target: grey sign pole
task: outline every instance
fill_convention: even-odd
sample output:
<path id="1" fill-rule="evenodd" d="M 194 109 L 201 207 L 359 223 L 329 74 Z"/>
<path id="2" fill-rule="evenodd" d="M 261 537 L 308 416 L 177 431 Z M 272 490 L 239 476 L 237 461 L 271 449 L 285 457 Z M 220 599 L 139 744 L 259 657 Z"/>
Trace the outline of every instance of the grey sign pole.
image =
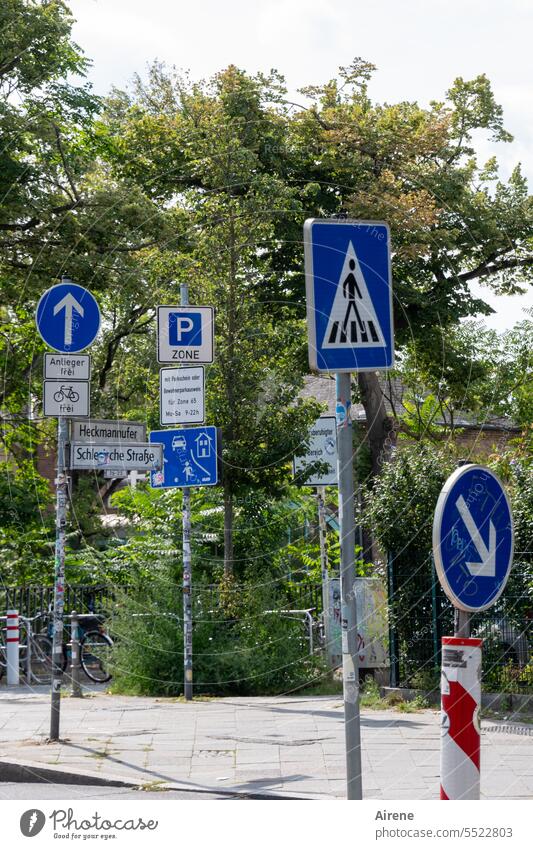
<path id="1" fill-rule="evenodd" d="M 191 504 L 190 487 L 185 487 L 182 491 L 182 511 L 183 533 L 182 547 L 183 555 L 183 628 L 184 650 L 184 695 L 187 702 L 193 699 L 193 638 L 192 615 L 192 575 L 191 552 Z M 184 283 L 180 285 L 181 305 L 189 304 L 188 284 Z"/>
<path id="2" fill-rule="evenodd" d="M 332 651 L 330 633 L 329 577 L 326 544 L 326 527 L 325 504 L 325 487 L 320 485 L 317 489 L 318 523 L 322 587 L 323 621 L 324 635 L 328 664 L 332 666 Z"/>
<path id="3" fill-rule="evenodd" d="M 56 495 L 56 534 L 55 557 L 54 598 L 53 623 L 53 662 L 51 700 L 50 740 L 55 741 L 59 740 L 60 716 L 60 706 L 62 675 L 62 660 L 64 605 L 65 555 L 65 541 L 67 502 L 66 444 L 68 440 L 68 422 L 66 417 L 58 417 L 57 462 Z"/>
<path id="4" fill-rule="evenodd" d="M 470 626 L 471 614 L 458 608 L 455 608 L 454 615 L 454 637 L 469 638 L 470 636 Z"/>
<path id="5" fill-rule="evenodd" d="M 355 589 L 355 526 L 354 503 L 353 452 L 351 414 L 351 375 L 347 373 L 336 373 L 336 400 L 340 541 L 340 565 L 342 648 L 347 782 L 347 799 L 362 800 L 361 742 L 360 735 L 358 647 Z"/>

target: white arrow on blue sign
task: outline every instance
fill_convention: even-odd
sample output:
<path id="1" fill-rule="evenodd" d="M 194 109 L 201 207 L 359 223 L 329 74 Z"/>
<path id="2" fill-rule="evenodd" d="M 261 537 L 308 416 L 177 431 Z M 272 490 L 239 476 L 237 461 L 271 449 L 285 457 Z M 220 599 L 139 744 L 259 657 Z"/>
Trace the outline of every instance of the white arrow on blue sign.
<path id="1" fill-rule="evenodd" d="M 83 350 L 91 344 L 97 336 L 100 325 L 100 311 L 96 300 L 88 290 L 70 281 L 65 281 L 50 288 L 40 298 L 36 312 L 36 322 L 39 333 L 48 346 L 61 353 L 76 353 Z"/>
<path id="2" fill-rule="evenodd" d="M 514 541 L 512 512 L 506 492 L 498 477 L 490 470 L 482 466 L 470 464 L 458 468 L 448 479 L 440 494 L 435 512 L 433 530 L 433 550 L 438 577 L 445 592 L 456 607 L 464 611 L 474 612 L 484 610 L 495 603 L 503 591 L 512 566 Z"/>
<path id="3" fill-rule="evenodd" d="M 163 444 L 163 467 L 161 471 L 151 472 L 151 485 L 155 488 L 211 486 L 218 484 L 218 458 L 217 429 L 214 425 L 194 428 L 151 431 L 148 441 Z"/>
<path id="4" fill-rule="evenodd" d="M 390 258 L 390 235 L 387 223 L 361 221 L 326 219 L 308 219 L 304 225 L 307 314 L 309 337 L 309 360 L 311 368 L 320 372 L 351 372 L 388 369 L 394 364 L 394 341 L 392 307 L 392 282 Z"/>

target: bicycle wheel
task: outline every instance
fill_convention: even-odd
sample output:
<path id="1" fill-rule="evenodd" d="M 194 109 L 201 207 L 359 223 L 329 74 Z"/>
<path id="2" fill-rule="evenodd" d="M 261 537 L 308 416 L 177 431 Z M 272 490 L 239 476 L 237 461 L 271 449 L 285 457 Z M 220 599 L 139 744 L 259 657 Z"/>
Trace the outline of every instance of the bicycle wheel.
<path id="1" fill-rule="evenodd" d="M 108 671 L 110 662 L 110 657 L 113 643 L 109 636 L 98 631 L 89 631 L 83 637 L 81 641 L 81 665 L 88 678 L 95 682 L 102 683 L 110 680 L 111 675 Z"/>
<path id="2" fill-rule="evenodd" d="M 57 391 L 53 396 L 54 400 L 58 403 L 62 402 L 64 399 L 64 393 L 61 391 Z"/>
<path id="3" fill-rule="evenodd" d="M 51 679 L 53 666 L 52 649 L 52 642 L 45 634 L 37 634 L 32 637 L 31 646 L 31 672 L 33 680 L 37 683 L 49 683 Z"/>

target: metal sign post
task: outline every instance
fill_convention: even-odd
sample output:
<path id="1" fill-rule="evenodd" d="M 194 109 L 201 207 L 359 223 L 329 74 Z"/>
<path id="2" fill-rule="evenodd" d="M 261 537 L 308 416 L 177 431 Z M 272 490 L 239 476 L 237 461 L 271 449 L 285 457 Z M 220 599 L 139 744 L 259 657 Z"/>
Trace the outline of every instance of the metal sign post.
<path id="1" fill-rule="evenodd" d="M 59 740 L 60 717 L 60 697 L 62 676 L 64 609 L 65 549 L 65 540 L 68 486 L 66 467 L 66 446 L 68 439 L 68 425 L 66 417 L 59 417 L 58 422 L 56 497 L 56 532 L 55 555 L 53 630 L 53 660 L 51 702 L 50 740 L 55 741 Z"/>
<path id="2" fill-rule="evenodd" d="M 355 526 L 354 503 L 353 451 L 351 416 L 351 374 L 336 374 L 337 398 L 336 404 L 339 496 L 340 539 L 341 627 L 343 674 L 347 779 L 347 798 L 351 800 L 362 799 L 362 778 L 359 699 L 359 669 L 357 647 L 358 641 L 355 590 Z"/>
<path id="3" fill-rule="evenodd" d="M 455 470 L 446 482 L 439 496 L 435 512 L 433 528 L 433 551 L 437 573 L 443 589 L 455 607 L 454 637 L 442 637 L 441 704 L 442 724 L 441 747 L 441 800 L 480 799 L 480 741 L 479 712 L 481 697 L 481 660 L 482 640 L 470 637 L 470 618 L 472 612 L 485 610 L 497 601 L 504 589 L 512 567 L 513 551 L 513 522 L 510 504 L 504 488 L 497 476 L 490 469 L 474 464 L 465 464 Z"/>
<path id="4" fill-rule="evenodd" d="M 308 219 L 304 226 L 307 319 L 309 340 L 309 364 L 314 371 L 336 373 L 337 399 L 336 416 L 338 463 L 339 509 L 341 552 L 340 574 L 347 787 L 347 799 L 362 799 L 357 620 L 355 588 L 355 527 L 352 426 L 350 414 L 351 398 L 351 373 L 361 371 L 376 371 L 392 367 L 394 360 L 394 335 L 392 311 L 392 282 L 390 256 L 390 234 L 388 225 L 383 222 Z"/>
<path id="5" fill-rule="evenodd" d="M 56 499 L 56 526 L 53 631 L 53 662 L 51 700 L 50 741 L 59 740 L 64 618 L 65 545 L 68 488 L 66 452 L 68 437 L 68 418 L 74 416 L 88 416 L 90 393 L 90 356 L 74 356 L 95 341 L 100 325 L 100 312 L 98 304 L 90 292 L 64 276 L 60 283 L 47 290 L 41 297 L 37 306 L 35 319 L 38 331 L 46 344 L 63 356 L 45 354 L 44 375 L 53 378 L 44 380 L 43 405 L 44 416 L 58 416 Z"/>
<path id="6" fill-rule="evenodd" d="M 329 667 L 333 666 L 332 657 L 332 651 L 330 621 L 331 612 L 330 608 L 329 587 L 329 578 L 328 563 L 326 543 L 326 535 L 327 531 L 325 509 L 325 486 L 317 486 L 318 521 L 320 554 L 322 589 L 323 619 L 324 637 Z"/>
<path id="7" fill-rule="evenodd" d="M 193 634 L 192 611 L 192 562 L 190 541 L 191 537 L 191 501 L 190 488 L 186 486 L 183 490 L 182 511 L 183 533 L 183 623 L 184 657 L 184 696 L 186 701 L 192 700 L 193 696 Z M 180 287 L 180 295 L 181 305 L 185 306 L 189 304 L 188 284 L 182 283 Z"/>
<path id="8" fill-rule="evenodd" d="M 157 306 L 157 359 L 159 363 L 171 363 L 190 368 L 177 370 L 161 369 L 160 380 L 161 425 L 177 422 L 189 423 L 203 421 L 204 391 L 203 369 L 189 367 L 212 363 L 214 356 L 214 342 L 213 307 L 190 306 L 188 284 L 182 283 L 180 287 L 181 306 Z M 193 633 L 192 600 L 191 525 L 191 486 L 217 485 L 218 479 L 217 457 L 218 453 L 216 428 L 208 426 L 200 429 L 151 431 L 149 440 L 163 445 L 163 463 L 161 471 L 151 473 L 151 485 L 155 488 L 181 487 L 183 495 L 182 506 L 183 537 L 182 541 L 183 571 L 184 696 L 187 702 L 193 699 Z"/>

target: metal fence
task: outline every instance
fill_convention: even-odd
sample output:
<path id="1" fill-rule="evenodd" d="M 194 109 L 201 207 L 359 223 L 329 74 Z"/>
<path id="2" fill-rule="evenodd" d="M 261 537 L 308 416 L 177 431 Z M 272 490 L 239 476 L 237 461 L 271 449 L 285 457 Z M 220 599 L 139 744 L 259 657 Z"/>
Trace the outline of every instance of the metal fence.
<path id="1" fill-rule="evenodd" d="M 453 634 L 453 608 L 440 587 L 431 557 L 413 551 L 402 553 L 401 557 L 388 556 L 388 594 L 390 677 L 392 686 L 410 686 L 429 687 L 439 685 L 441 636 Z M 516 561 L 508 585 L 499 602 L 486 612 L 472 616 L 472 634 L 484 638 L 483 679 L 487 688 L 512 690 L 516 692 L 533 689 L 533 569 L 530 560 Z M 109 584 L 89 585 L 67 585 L 65 589 L 65 610 L 83 613 L 111 611 L 119 595 L 128 592 L 128 588 Z M 3 588 L 0 592 L 0 610 L 15 609 L 27 617 L 48 611 L 53 603 L 53 587 L 29 586 L 25 587 Z M 302 583 L 280 584 L 278 589 L 285 608 L 312 610 L 316 622 L 322 613 L 322 588 L 320 584 Z M 195 586 L 193 602 L 196 614 L 219 607 L 221 590 L 218 585 Z M 237 595 L 241 589 L 237 584 L 233 590 Z"/>
<path id="2" fill-rule="evenodd" d="M 24 587 L 1 587 L 0 592 L 0 610 L 14 609 L 18 610 L 20 615 L 32 617 L 40 613 L 46 613 L 53 608 L 54 594 L 54 586 L 31 585 Z M 115 598 L 114 586 L 105 584 L 93 585 L 65 585 L 65 607 L 66 611 L 76 610 L 80 613 L 88 613 L 104 611 L 110 607 Z"/>
<path id="3" fill-rule="evenodd" d="M 101 612 L 110 611 L 121 593 L 128 593 L 128 587 L 109 584 L 87 585 L 75 585 L 65 584 L 65 611 L 75 610 L 80 613 Z M 23 616 L 34 616 L 39 613 L 45 613 L 52 609 L 54 596 L 54 586 L 31 586 L 22 587 L 4 587 L 0 589 L 0 610 L 15 609 Z M 322 610 L 322 593 L 321 584 L 299 584 L 281 585 L 277 588 L 286 608 L 295 609 L 314 609 L 317 616 Z M 218 585 L 199 585 L 194 588 L 194 605 L 202 610 L 218 608 L 220 602 L 221 591 Z M 233 591 L 237 594 L 242 590 L 237 584 Z"/>
<path id="4" fill-rule="evenodd" d="M 428 688 L 438 685 L 440 670 L 441 637 L 454 633 L 454 609 L 440 586 L 431 556 L 423 556 L 419 551 L 408 551 L 397 557 L 389 555 L 387 568 L 389 609 L 389 649 L 391 665 L 391 685 Z M 471 635 L 483 638 L 483 681 L 486 688 L 507 689 L 517 692 L 533 689 L 533 570 L 530 560 L 515 561 L 507 587 L 500 600 L 489 610 L 471 616 Z"/>

